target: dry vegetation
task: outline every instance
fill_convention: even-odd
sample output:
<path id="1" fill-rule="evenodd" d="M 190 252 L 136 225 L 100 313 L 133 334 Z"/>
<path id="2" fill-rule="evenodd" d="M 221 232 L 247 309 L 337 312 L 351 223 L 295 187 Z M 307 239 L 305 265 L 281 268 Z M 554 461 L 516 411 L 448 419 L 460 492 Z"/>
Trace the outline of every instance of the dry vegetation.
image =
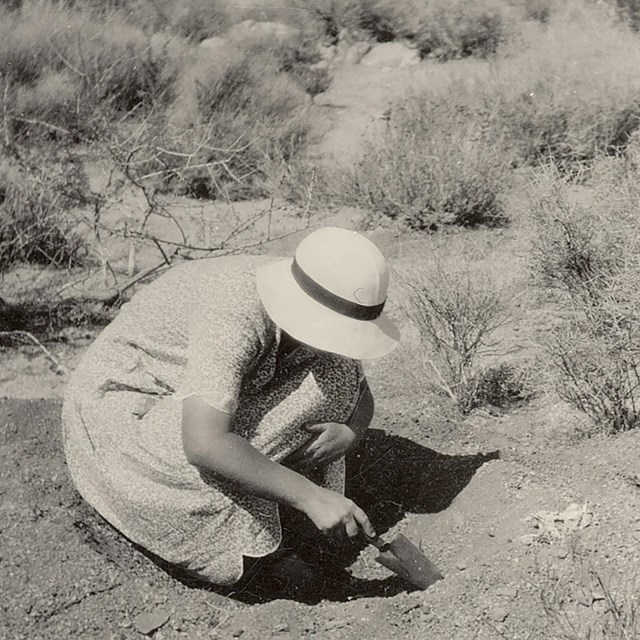
<path id="1" fill-rule="evenodd" d="M 560 292 L 561 305 L 566 309 L 566 318 L 551 335 L 546 347 L 553 363 L 557 390 L 563 398 L 590 417 L 596 425 L 608 432 L 626 430 L 637 426 L 640 415 L 640 324 L 638 290 L 640 271 L 638 256 L 637 214 L 639 197 L 636 166 L 623 165 L 615 174 L 599 179 L 592 202 L 585 205 L 570 202 L 566 181 L 552 173 L 544 178 L 547 193 L 541 196 L 534 211 L 537 231 L 533 245 L 534 270 L 543 284 Z"/>
<path id="2" fill-rule="evenodd" d="M 406 292 L 408 316 L 418 328 L 423 347 L 420 353 L 422 361 L 413 363 L 421 371 L 423 380 L 428 380 L 433 389 L 449 398 L 464 415 L 484 404 L 505 404 L 523 389 L 508 388 L 514 379 L 506 368 L 489 369 L 483 365 L 483 358 L 496 354 L 498 343 L 495 332 L 510 320 L 510 296 L 508 290 L 491 279 L 490 275 L 473 264 L 471 259 L 472 247 L 467 243 L 455 245 L 448 243 L 436 249 L 418 264 L 402 273 L 401 282 Z"/>
<path id="3" fill-rule="evenodd" d="M 26 262 L 68 269 L 84 265 L 102 268 L 106 280 L 113 268 L 101 242 L 110 237 L 155 245 L 163 268 L 179 257 L 196 257 L 227 248 L 223 237 L 206 244 L 158 237 L 149 230 L 148 219 L 157 215 L 178 225 L 165 203 L 178 196 L 230 202 L 271 195 L 275 207 L 281 194 L 305 205 L 352 205 L 366 211 L 370 223 L 388 220 L 427 233 L 452 226 L 499 226 L 509 222 L 509 194 L 524 174 L 545 185 L 546 195 L 532 208 L 537 230 L 532 255 L 538 280 L 563 291 L 557 300 L 565 318 L 548 344 L 559 393 L 606 430 L 626 430 L 637 423 L 638 351 L 635 303 L 638 275 L 633 226 L 638 201 L 636 164 L 622 160 L 596 185 L 591 169 L 605 158 L 624 158 L 640 121 L 640 44 L 636 3 L 620 0 L 610 3 L 496 0 L 402 3 L 379 0 L 318 0 L 310 4 L 297 1 L 259 14 L 204 0 L 179 3 L 145 0 L 6 2 L 0 10 L 0 85 L 3 157 L 0 172 L 0 270 Z M 356 166 L 313 167 L 303 155 L 310 137 L 309 103 L 331 84 L 330 70 L 319 62 L 321 46 L 361 40 L 385 42 L 399 39 L 412 44 L 424 58 L 441 61 L 472 56 L 485 60 L 470 77 L 456 77 L 436 91 L 414 90 L 396 102 L 384 132 L 368 140 Z M 522 396 L 521 374 L 506 364 L 486 371 L 476 362 L 504 318 L 503 293 L 492 289 L 486 277 L 430 264 L 410 278 L 413 316 L 431 350 L 434 379 L 465 413 L 489 396 Z M 143 204 L 141 218 L 135 224 L 105 215 L 127 189 L 137 191 Z M 599 196 L 587 208 L 573 206 L 565 195 L 574 183 L 586 184 Z M 237 25 L 247 18 L 279 20 L 279 33 L 242 30 Z M 88 165 L 99 160 L 110 179 L 98 190 L 89 181 Z"/>
<path id="4" fill-rule="evenodd" d="M 88 270 L 101 271 L 105 281 L 117 275 L 104 244 L 113 237 L 130 244 L 128 271 L 109 298 L 85 304 L 61 296 L 55 307 L 41 304 L 40 290 L 10 310 L 0 296 L 0 332 L 28 327 L 41 338 L 54 327 L 106 323 L 133 284 L 178 260 L 231 251 L 228 242 L 258 219 L 240 220 L 226 235 L 197 242 L 187 238 L 167 203 L 181 197 L 229 202 L 271 196 L 271 211 L 285 196 L 303 209 L 348 204 L 366 212 L 366 220 L 430 234 L 454 227 L 498 227 L 510 224 L 512 191 L 527 181 L 536 194 L 525 214 L 533 235 L 527 246 L 528 278 L 550 310 L 554 325 L 537 346 L 555 392 L 586 419 L 590 432 L 610 434 L 636 428 L 640 420 L 640 267 L 637 225 L 640 198 L 637 130 L 640 124 L 640 3 L 635 0 L 612 0 L 608 3 L 574 0 L 339 0 L 291 1 L 286 7 L 259 15 L 234 9 L 218 0 L 67 0 L 13 0 L 0 6 L 0 275 L 25 264 L 67 271 L 82 279 Z M 406 310 L 424 345 L 423 362 L 410 355 L 424 385 L 463 415 L 485 405 L 508 407 L 541 391 L 537 360 L 523 367 L 505 355 L 500 332 L 514 318 L 513 294 L 470 258 L 470 246 L 455 246 L 444 233 L 442 247 L 403 273 Z M 331 82 L 330 70 L 320 64 L 319 49 L 343 40 L 385 42 L 401 39 L 416 47 L 428 63 L 476 56 L 481 62 L 470 77 L 456 77 L 436 91 L 414 90 L 398 100 L 382 133 L 367 140 L 356 166 L 314 166 L 304 155 L 310 138 L 309 105 Z M 576 556 L 573 575 L 551 576 L 542 600 L 560 638 L 637 638 L 637 602 L 630 594 L 614 592 Z M 290 31 L 277 37 L 244 33 L 228 37 L 229 29 L 246 18 L 282 20 Z M 576 592 L 595 588 L 608 607 L 598 619 L 585 621 L 576 610 Z M 156 247 L 158 263 L 138 274 L 134 250 L 141 241 Z M 134 191 L 142 205 L 136 222 L 111 215 Z M 157 235 L 148 223 L 155 216 L 172 225 L 173 237 Z M 106 178 L 97 188 L 89 176 L 97 162 Z"/>

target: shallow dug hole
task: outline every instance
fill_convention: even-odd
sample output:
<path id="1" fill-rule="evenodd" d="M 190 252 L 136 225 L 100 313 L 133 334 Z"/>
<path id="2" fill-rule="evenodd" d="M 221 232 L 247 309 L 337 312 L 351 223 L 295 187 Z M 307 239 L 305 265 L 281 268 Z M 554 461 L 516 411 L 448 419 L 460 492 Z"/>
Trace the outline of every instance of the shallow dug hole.
<path id="1" fill-rule="evenodd" d="M 301 554 L 311 561 L 326 562 L 328 553 L 332 563 L 345 567 L 356 565 L 358 577 L 346 588 L 329 580 L 311 593 L 288 594 L 285 589 L 279 592 L 257 581 L 232 600 L 183 578 L 140 552 L 120 536 L 81 500 L 69 481 L 62 453 L 59 400 L 0 400 L 0 443 L 3 463 L 0 470 L 1 520 L 1 574 L 3 598 L 0 637 L 14 638 L 98 636 L 116 632 L 137 637 L 133 625 L 137 615 L 159 608 L 169 614 L 162 637 L 206 631 L 217 627 L 245 602 L 281 601 L 278 609 L 327 600 L 320 607 L 330 606 L 338 611 L 347 599 L 364 602 L 372 598 L 407 597 L 412 589 L 372 561 L 373 555 L 360 544 L 325 545 L 322 540 L 301 546 Z M 482 464 L 498 454 L 445 456 L 403 437 L 374 428 L 349 465 L 348 493 L 368 512 L 378 532 L 382 534 L 403 523 L 409 514 L 435 513 L 448 507 Z"/>

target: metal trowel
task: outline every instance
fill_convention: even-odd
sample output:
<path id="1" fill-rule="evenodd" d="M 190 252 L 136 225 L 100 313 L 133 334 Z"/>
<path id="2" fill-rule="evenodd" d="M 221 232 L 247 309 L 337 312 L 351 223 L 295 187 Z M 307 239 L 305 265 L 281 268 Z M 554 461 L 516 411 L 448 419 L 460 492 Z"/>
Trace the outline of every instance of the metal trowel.
<path id="1" fill-rule="evenodd" d="M 389 543 L 378 536 L 374 537 L 365 536 L 367 542 L 376 547 L 380 552 L 376 559 L 377 562 L 420 589 L 425 589 L 444 577 L 437 567 L 423 554 L 419 548 L 403 535 L 399 535 Z"/>

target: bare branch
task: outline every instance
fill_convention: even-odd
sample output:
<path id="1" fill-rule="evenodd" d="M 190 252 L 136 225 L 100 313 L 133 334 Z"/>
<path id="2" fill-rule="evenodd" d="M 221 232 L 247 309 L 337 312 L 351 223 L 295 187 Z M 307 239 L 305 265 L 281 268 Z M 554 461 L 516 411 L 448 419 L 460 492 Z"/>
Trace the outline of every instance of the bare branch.
<path id="1" fill-rule="evenodd" d="M 17 337 L 26 338 L 35 344 L 55 366 L 56 373 L 68 375 L 68 368 L 62 364 L 59 359 L 54 356 L 44 345 L 44 344 L 35 337 L 32 333 L 21 330 L 13 330 L 11 331 L 0 331 L 0 336 Z"/>

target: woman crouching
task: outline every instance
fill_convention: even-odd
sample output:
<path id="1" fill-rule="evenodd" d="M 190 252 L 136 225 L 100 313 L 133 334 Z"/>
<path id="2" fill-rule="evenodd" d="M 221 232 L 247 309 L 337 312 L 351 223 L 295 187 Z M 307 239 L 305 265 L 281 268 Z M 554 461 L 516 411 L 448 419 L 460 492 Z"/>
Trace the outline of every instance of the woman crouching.
<path id="1" fill-rule="evenodd" d="M 386 261 L 373 243 L 352 231 L 326 227 L 310 234 L 299 245 L 293 259 L 241 256 L 195 261 L 176 266 L 135 295 L 90 347 L 69 382 L 63 409 L 65 452 L 72 479 L 82 496 L 121 533 L 157 556 L 219 586 L 239 582 L 249 559 L 273 555 L 283 540 L 278 505 L 286 505 L 306 515 L 319 531 L 357 536 L 360 530 L 375 535 L 366 513 L 344 495 L 345 455 L 364 435 L 373 414 L 373 401 L 359 361 L 388 355 L 398 342 L 399 332 L 383 311 L 389 281 Z"/>

